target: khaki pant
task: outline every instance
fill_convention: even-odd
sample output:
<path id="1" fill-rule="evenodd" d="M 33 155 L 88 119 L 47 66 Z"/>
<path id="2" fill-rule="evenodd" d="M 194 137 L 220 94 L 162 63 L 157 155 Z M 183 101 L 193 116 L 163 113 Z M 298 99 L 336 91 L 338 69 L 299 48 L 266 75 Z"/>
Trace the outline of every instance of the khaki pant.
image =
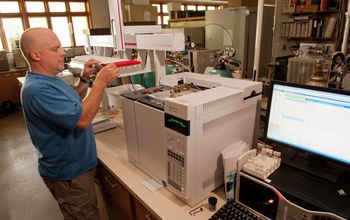
<path id="1" fill-rule="evenodd" d="M 82 220 L 99 220 L 100 218 L 99 211 L 97 205 L 98 204 L 97 199 L 95 188 L 94 179 L 96 175 L 96 168 L 95 168 L 70 181 L 53 181 L 43 178 L 45 183 L 58 203 L 65 220 Z"/>

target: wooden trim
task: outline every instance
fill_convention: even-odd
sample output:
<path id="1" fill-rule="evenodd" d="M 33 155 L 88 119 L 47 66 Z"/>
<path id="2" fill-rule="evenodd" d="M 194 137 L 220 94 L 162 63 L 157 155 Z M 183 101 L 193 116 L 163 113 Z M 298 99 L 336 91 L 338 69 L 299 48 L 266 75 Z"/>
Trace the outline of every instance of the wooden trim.
<path id="1" fill-rule="evenodd" d="M 197 16 L 197 17 L 181 18 L 173 19 L 169 19 L 170 22 L 184 21 L 188 21 L 201 20 L 205 20 L 205 16 Z"/>
<path id="2" fill-rule="evenodd" d="M 25 2 L 36 1 L 38 0 L 6 0 L 8 1 L 19 2 L 19 7 L 20 13 L 0 13 L 0 33 L 1 41 L 6 52 L 10 52 L 10 47 L 7 43 L 5 31 L 3 27 L 2 20 L 4 18 L 21 18 L 24 31 L 30 27 L 29 18 L 34 17 L 45 17 L 47 21 L 48 28 L 52 29 L 51 17 L 56 17 L 60 16 L 63 17 L 67 17 L 68 22 L 72 23 L 72 17 L 77 16 L 87 16 L 88 28 L 92 28 L 92 20 L 91 15 L 90 4 L 89 0 L 74 0 L 74 2 L 80 2 L 85 3 L 86 12 L 70 12 L 70 5 L 69 7 L 70 0 L 43 0 L 45 12 L 41 13 L 26 13 L 26 7 Z M 67 10 L 66 12 L 49 12 L 48 2 L 64 2 Z M 73 32 L 73 47 L 76 47 L 75 36 Z"/>

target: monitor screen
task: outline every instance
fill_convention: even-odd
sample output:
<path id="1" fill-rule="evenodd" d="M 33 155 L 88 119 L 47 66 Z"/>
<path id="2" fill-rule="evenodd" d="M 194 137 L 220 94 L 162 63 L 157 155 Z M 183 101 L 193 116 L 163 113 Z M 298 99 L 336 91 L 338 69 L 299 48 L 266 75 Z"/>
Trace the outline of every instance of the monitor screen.
<path id="1" fill-rule="evenodd" d="M 268 104 L 264 134 L 265 139 L 283 147 L 286 146 L 301 153 L 301 152 L 309 156 L 316 156 L 326 161 L 336 162 L 346 166 L 350 166 L 350 91 L 336 89 L 310 86 L 279 81 L 272 81 L 270 87 L 270 92 L 268 98 Z"/>

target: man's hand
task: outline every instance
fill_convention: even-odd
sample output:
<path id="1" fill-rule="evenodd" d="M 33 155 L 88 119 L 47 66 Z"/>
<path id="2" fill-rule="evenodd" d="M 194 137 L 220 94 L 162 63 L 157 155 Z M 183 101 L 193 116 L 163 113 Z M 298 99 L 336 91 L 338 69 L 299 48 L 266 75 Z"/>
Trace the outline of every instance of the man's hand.
<path id="1" fill-rule="evenodd" d="M 98 71 L 94 66 L 100 63 L 100 61 L 93 58 L 90 59 L 86 62 L 84 63 L 84 67 L 83 71 L 82 71 L 80 76 L 85 80 L 88 80 L 90 78 L 91 74 L 97 73 Z"/>
<path id="2" fill-rule="evenodd" d="M 119 68 L 113 63 L 111 63 L 101 69 L 97 75 L 95 79 L 89 95 L 84 99 L 82 103 L 83 107 L 83 111 L 81 116 L 76 126 L 77 128 L 86 129 L 91 123 L 97 112 L 99 108 L 100 104 L 105 88 L 108 84 L 119 76 Z M 87 64 L 95 64 L 94 60 L 90 62 L 88 60 Z M 88 70 L 93 71 L 94 68 L 87 65 L 89 67 Z"/>
<path id="3" fill-rule="evenodd" d="M 104 67 L 103 67 L 97 75 L 95 80 L 94 83 L 102 83 L 105 85 L 109 84 L 111 82 L 121 75 L 119 73 L 119 68 L 113 63 L 111 63 Z"/>

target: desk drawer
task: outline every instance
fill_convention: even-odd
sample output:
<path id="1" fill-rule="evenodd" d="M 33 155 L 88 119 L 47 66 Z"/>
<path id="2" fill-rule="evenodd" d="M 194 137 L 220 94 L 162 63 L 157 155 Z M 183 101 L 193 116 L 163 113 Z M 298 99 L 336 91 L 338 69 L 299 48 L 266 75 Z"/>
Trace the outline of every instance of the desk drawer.
<path id="1" fill-rule="evenodd" d="M 98 172 L 103 187 L 106 192 L 112 200 L 113 204 L 114 203 L 121 208 L 124 213 L 125 214 L 132 219 L 131 196 L 129 192 L 125 188 L 117 179 L 110 174 L 108 170 L 101 165 L 99 165 Z"/>
<path id="2" fill-rule="evenodd" d="M 139 201 L 135 198 L 134 197 L 135 214 L 136 220 L 159 220 L 152 214 L 151 213 L 147 208 Z"/>

